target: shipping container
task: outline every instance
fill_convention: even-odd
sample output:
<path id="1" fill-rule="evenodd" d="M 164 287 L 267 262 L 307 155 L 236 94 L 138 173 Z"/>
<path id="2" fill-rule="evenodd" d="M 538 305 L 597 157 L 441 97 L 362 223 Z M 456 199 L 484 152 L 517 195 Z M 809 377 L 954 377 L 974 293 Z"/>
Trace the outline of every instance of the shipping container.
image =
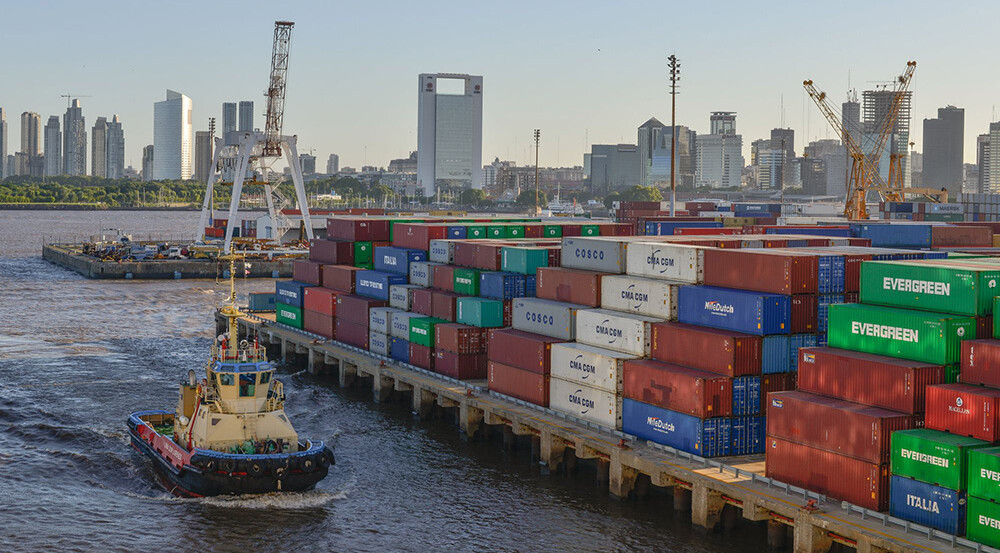
<path id="1" fill-rule="evenodd" d="M 549 252 L 548 248 L 538 247 L 516 246 L 518 247 L 506 246 L 501 249 L 501 271 L 529 275 L 534 275 L 539 268 L 550 266 L 549 259 Z"/>
<path id="2" fill-rule="evenodd" d="M 410 345 L 407 340 L 392 335 L 389 339 L 390 355 L 392 358 L 405 363 L 409 363 L 409 353 Z"/>
<path id="3" fill-rule="evenodd" d="M 444 240 L 431 240 L 428 255 L 428 261 L 446 264 L 454 264 L 455 240 L 446 239 Z"/>
<path id="4" fill-rule="evenodd" d="M 335 319 L 335 332 L 336 340 L 340 342 L 364 349 L 368 349 L 368 330 L 366 325 L 361 325 L 352 323 L 339 317 Z"/>
<path id="5" fill-rule="evenodd" d="M 377 307 L 386 307 L 386 302 L 356 295 L 344 294 L 337 295 L 337 318 L 365 327 L 367 335 L 367 326 L 369 322 L 369 309 Z"/>
<path id="6" fill-rule="evenodd" d="M 308 332 L 322 336 L 329 339 L 335 339 L 335 317 L 330 315 L 308 310 L 302 310 L 302 329 Z"/>
<path id="7" fill-rule="evenodd" d="M 475 267 L 476 263 L 476 254 L 477 242 L 473 241 L 460 241 L 455 243 L 453 255 L 454 261 L 454 265 L 464 267 Z"/>
<path id="8" fill-rule="evenodd" d="M 657 323 L 652 326 L 652 357 L 657 360 L 730 376 L 761 374 L 762 337 L 682 323 L 667 323 Z"/>
<path id="9" fill-rule="evenodd" d="M 369 314 L 369 323 L 368 325 L 369 331 L 388 335 L 390 332 L 390 319 L 391 315 L 401 311 L 391 307 L 378 307 L 370 309 Z"/>
<path id="10" fill-rule="evenodd" d="M 963 341 L 961 345 L 961 382 L 969 384 L 979 384 L 1000 388 L 1000 340 L 988 339 L 972 340 Z"/>
<path id="11" fill-rule="evenodd" d="M 289 280 L 280 280 L 275 282 L 275 300 L 277 304 L 283 304 L 287 306 L 302 308 L 304 300 L 304 289 L 310 287 L 311 285 Z"/>
<path id="12" fill-rule="evenodd" d="M 301 329 L 303 328 L 303 322 L 302 309 L 299 307 L 288 305 L 281 303 L 276 303 L 276 322 L 290 326 L 294 328 Z"/>
<path id="13" fill-rule="evenodd" d="M 453 291 L 454 281 L 454 273 L 455 267 L 450 265 L 436 265 L 431 269 L 432 273 L 432 287 L 439 290 L 446 291 Z"/>
<path id="14" fill-rule="evenodd" d="M 410 263 L 408 275 L 409 283 L 415 285 L 425 287 L 430 287 L 434 284 L 433 277 L 434 267 L 439 266 L 439 263 L 421 261 Z"/>
<path id="15" fill-rule="evenodd" d="M 353 243 L 349 241 L 342 241 L 319 239 L 310 240 L 310 260 L 316 261 L 325 264 L 353 265 L 354 261 L 354 250 Z"/>
<path id="16" fill-rule="evenodd" d="M 432 294 L 432 316 L 442 319 L 446 321 L 455 322 L 457 318 L 457 300 L 463 296 L 452 292 L 434 291 Z"/>
<path id="17" fill-rule="evenodd" d="M 248 302 L 247 311 L 252 312 L 267 312 L 275 310 L 275 294 L 268 292 L 252 292 L 248 294 Z"/>
<path id="18" fill-rule="evenodd" d="M 434 365 L 435 357 L 433 348 L 423 345 L 411 342 L 410 344 L 409 361 L 410 364 L 426 370 L 434 370 Z"/>
<path id="19" fill-rule="evenodd" d="M 608 275 L 601 278 L 601 299 L 603 308 L 636 313 L 666 319 L 675 320 L 677 315 L 677 292 L 680 286 L 663 280 L 635 277 L 624 275 Z"/>
<path id="20" fill-rule="evenodd" d="M 489 329 L 487 334 L 488 350 L 488 356 L 491 361 L 495 361 L 518 368 L 542 374 L 549 374 L 551 365 L 551 348 L 553 344 L 562 343 L 561 339 L 551 337 L 513 329 Z"/>
<path id="21" fill-rule="evenodd" d="M 582 343 L 623 352 L 641 357 L 649 355 L 651 350 L 651 325 L 663 320 L 647 316 L 602 309 L 584 309 L 577 312 L 576 319 L 576 341 Z"/>
<path id="22" fill-rule="evenodd" d="M 892 475 L 890 486 L 890 515 L 954 535 L 964 535 L 966 518 L 966 493 L 941 487 L 896 475 Z"/>
<path id="23" fill-rule="evenodd" d="M 411 295 L 411 311 L 428 316 L 433 316 L 433 301 L 435 292 L 436 291 L 424 288 L 417 288 L 412 290 Z"/>
<path id="24" fill-rule="evenodd" d="M 624 363 L 623 380 L 623 395 L 627 398 L 701 418 L 726 417 L 732 415 L 732 380 L 728 377 L 699 370 L 651 360 L 632 360 Z"/>
<path id="25" fill-rule="evenodd" d="M 828 328 L 828 346 L 904 358 L 938 364 L 950 364 L 959 362 L 961 340 L 975 338 L 975 320 L 970 317 L 861 304 L 830 305 Z"/>
<path id="26" fill-rule="evenodd" d="M 988 227 L 944 225 L 936 225 L 931 228 L 931 247 L 992 247 L 993 230 Z"/>
<path id="27" fill-rule="evenodd" d="M 890 436 L 893 432 L 912 429 L 915 425 L 915 416 L 911 415 L 798 391 L 770 393 L 767 420 L 767 436 L 780 438 L 880 465 L 889 462 Z"/>
<path id="28" fill-rule="evenodd" d="M 730 455 L 737 456 L 745 455 L 760 454 L 764 452 L 765 433 L 766 425 L 765 417 L 757 416 L 741 416 L 731 418 L 730 441 Z"/>
<path id="29" fill-rule="evenodd" d="M 425 251 L 403 248 L 388 246 L 390 247 L 374 247 L 373 263 L 375 270 L 404 276 L 408 276 L 410 264 L 416 262 L 423 262 L 427 261 L 427 255 Z"/>
<path id="30" fill-rule="evenodd" d="M 330 316 L 336 316 L 336 299 L 338 292 L 326 288 L 318 287 L 311 287 L 304 290 L 303 309 L 320 313 Z"/>
<path id="31" fill-rule="evenodd" d="M 761 401 L 760 414 L 766 416 L 768 408 L 767 395 L 773 392 L 796 390 L 797 373 L 779 373 L 775 374 L 761 375 L 760 379 L 761 383 L 760 398 Z"/>
<path id="32" fill-rule="evenodd" d="M 968 493 L 976 497 L 1000 503 L 1000 448 L 996 447 L 970 449 L 968 453 L 968 470 L 967 475 Z"/>
<path id="33" fill-rule="evenodd" d="M 351 294 L 355 293 L 355 285 L 356 275 L 358 271 L 363 270 L 356 267 L 344 265 L 324 265 L 322 270 L 324 287 Z"/>
<path id="34" fill-rule="evenodd" d="M 455 293 L 470 296 L 479 296 L 479 280 L 480 270 L 468 268 L 456 268 L 453 273 L 453 289 Z"/>
<path id="35" fill-rule="evenodd" d="M 403 312 L 398 311 L 390 314 L 390 335 L 409 341 L 410 327 L 410 320 L 414 318 L 420 318 L 425 316 L 417 313 Z"/>
<path id="36" fill-rule="evenodd" d="M 761 343 L 762 353 L 761 374 L 769 374 L 790 372 L 791 368 L 790 356 L 791 352 L 790 337 L 787 335 L 771 335 L 762 337 Z"/>
<path id="37" fill-rule="evenodd" d="M 793 253 L 761 251 L 746 251 L 738 249 L 709 249 L 704 252 L 704 284 L 708 285 L 787 295 L 798 294 L 818 294 L 818 256 Z"/>
<path id="38" fill-rule="evenodd" d="M 549 407 L 549 386 L 550 376 L 546 373 L 533 372 L 492 360 L 488 361 L 488 385 L 490 390 L 505 395 L 544 407 Z"/>
<path id="39" fill-rule="evenodd" d="M 927 428 L 975 438 L 991 442 L 1000 442 L 1000 390 L 964 384 L 941 384 L 926 387 L 926 403 L 925 424 Z"/>
<path id="40" fill-rule="evenodd" d="M 299 282 L 316 286 L 323 286 L 322 273 L 322 262 L 301 259 L 293 260 L 293 280 Z"/>
<path id="41" fill-rule="evenodd" d="M 790 332 L 793 334 L 812 333 L 816 333 L 818 329 L 818 295 L 814 294 L 798 294 L 791 296 L 790 307 Z"/>
<path id="42" fill-rule="evenodd" d="M 665 445 L 703 457 L 715 457 L 729 455 L 731 450 L 731 418 L 716 418 L 704 419 L 625 398 L 622 402 L 622 429 L 624 433 L 634 435 L 638 438 Z"/>
<path id="43" fill-rule="evenodd" d="M 462 354 L 484 353 L 486 349 L 486 333 L 485 329 L 463 324 L 451 323 L 443 323 L 435 325 L 435 335 L 434 346 L 436 350 L 444 350 Z"/>
<path id="44" fill-rule="evenodd" d="M 635 356 L 619 352 L 577 343 L 556 343 L 551 346 L 551 375 L 567 381 L 574 382 L 617 394 L 621 393 L 622 387 L 622 367 L 626 361 L 635 359 Z"/>
<path id="45" fill-rule="evenodd" d="M 459 297 L 456 301 L 456 322 L 486 328 L 504 327 L 504 305 L 502 301 L 475 297 Z"/>
<path id="46" fill-rule="evenodd" d="M 966 510 L 967 514 L 966 521 L 966 537 L 971 540 L 995 548 L 1000 548 L 1000 504 L 982 499 L 969 495 L 967 499 Z"/>
<path id="47" fill-rule="evenodd" d="M 914 224 L 862 223 L 850 223 L 852 237 L 870 239 L 872 247 L 907 248 L 929 248 L 931 244 L 931 225 Z"/>
<path id="48" fill-rule="evenodd" d="M 389 356 L 389 337 L 382 333 L 369 330 L 368 350 L 375 354 L 387 357 Z"/>
<path id="49" fill-rule="evenodd" d="M 409 340 L 412 344 L 426 346 L 424 347 L 432 348 L 434 344 L 434 326 L 438 323 L 447 322 L 446 320 L 433 317 L 418 317 L 409 319 L 410 329 Z"/>
<path id="50" fill-rule="evenodd" d="M 731 379 L 732 395 L 731 399 L 733 416 L 753 416 L 761 413 L 761 400 L 762 388 L 761 384 L 762 376 L 740 376 Z"/>
<path id="51" fill-rule="evenodd" d="M 607 238 L 596 238 L 572 237 L 563 239 L 561 250 L 561 263 L 563 267 L 589 270 L 612 274 L 626 273 L 626 259 L 627 241 Z"/>
<path id="52" fill-rule="evenodd" d="M 790 314 L 791 304 L 789 296 L 706 286 L 682 286 L 678 295 L 678 320 L 684 323 L 719 328 L 757 335 L 780 334 L 788 334 L 791 326 Z"/>
<path id="53" fill-rule="evenodd" d="M 406 284 L 406 277 L 401 275 L 372 270 L 363 270 L 356 273 L 356 294 L 362 296 L 388 302 L 389 298 L 389 290 L 391 286 L 401 284 Z"/>
<path id="54" fill-rule="evenodd" d="M 494 272 L 484 272 L 479 275 L 479 295 L 485 298 L 501 300 L 511 300 L 517 297 L 525 297 L 526 293 L 525 287 L 526 281 L 525 275 L 512 273 Z"/>
<path id="55" fill-rule="evenodd" d="M 574 340 L 576 335 L 576 316 L 579 311 L 587 308 L 585 306 L 542 299 L 530 298 L 519 298 L 512 301 L 512 326 L 516 329 L 566 340 Z"/>
<path id="56" fill-rule="evenodd" d="M 446 238 L 446 227 L 441 225 L 434 224 L 414 223 L 398 223 L 393 226 L 392 245 L 400 247 L 427 251 L 431 240 Z"/>
<path id="57" fill-rule="evenodd" d="M 434 371 L 442 375 L 461 380 L 477 380 L 487 378 L 487 359 L 485 354 L 479 353 L 468 353 L 462 354 L 450 351 L 435 349 Z"/>
<path id="58" fill-rule="evenodd" d="M 537 273 L 536 296 L 539 298 L 594 307 L 600 306 L 601 277 L 603 273 L 573 269 L 551 267 L 539 268 Z"/>
<path id="59" fill-rule="evenodd" d="M 501 251 L 504 243 L 498 242 L 481 242 L 476 244 L 476 250 L 475 267 L 485 270 L 494 271 L 499 271 L 501 268 Z"/>
<path id="60" fill-rule="evenodd" d="M 389 240 L 387 219 L 373 219 L 362 217 L 355 217 L 335 216 L 327 219 L 327 236 L 332 239 L 348 241 L 348 242 L 382 240 Z"/>
<path id="61" fill-rule="evenodd" d="M 704 276 L 704 254 L 705 248 L 695 246 L 653 242 L 630 242 L 626 256 L 626 265 L 630 275 L 671 280 L 677 282 L 695 284 L 702 283 Z"/>
<path id="62" fill-rule="evenodd" d="M 577 383 L 554 377 L 550 378 L 549 408 L 612 429 L 621 429 L 621 397 L 613 393 Z"/>
<path id="63" fill-rule="evenodd" d="M 765 450 L 766 455 L 765 468 L 767 477 L 829 496 L 833 499 L 844 500 L 875 511 L 884 511 L 888 508 L 889 486 L 889 476 L 888 464 L 876 464 L 770 436 L 766 439 Z"/>
<path id="64" fill-rule="evenodd" d="M 997 283 L 1000 278 L 1000 266 L 983 263 L 978 266 L 973 262 L 935 261 L 884 261 L 862 263 L 860 302 L 875 304 L 974 316 L 984 316 L 992 313 L 993 299 L 997 292 Z"/>
<path id="65" fill-rule="evenodd" d="M 361 241 L 353 243 L 354 251 L 354 265 L 368 269 L 373 269 L 372 257 L 373 243 L 369 241 Z"/>
<path id="66" fill-rule="evenodd" d="M 405 311 L 410 311 L 412 304 L 412 291 L 420 287 L 416 285 L 407 284 L 405 285 L 394 285 L 390 286 L 389 306 Z"/>

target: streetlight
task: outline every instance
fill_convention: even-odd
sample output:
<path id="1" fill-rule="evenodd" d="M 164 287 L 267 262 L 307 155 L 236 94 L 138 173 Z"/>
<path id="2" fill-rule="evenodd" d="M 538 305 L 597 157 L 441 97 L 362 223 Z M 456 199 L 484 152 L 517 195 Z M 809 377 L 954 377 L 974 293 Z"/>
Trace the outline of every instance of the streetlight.
<path id="1" fill-rule="evenodd" d="M 538 159 L 540 135 L 540 129 L 534 129 L 534 138 L 536 149 L 535 171 L 535 175 L 534 179 L 535 183 L 535 214 L 536 216 L 540 214 L 539 199 L 539 187 L 538 180 L 539 182 Z"/>
<path id="2" fill-rule="evenodd" d="M 671 120 L 671 161 L 670 166 L 671 172 L 670 176 L 671 190 L 671 194 L 670 213 L 671 217 L 675 216 L 675 203 L 676 195 L 675 168 L 677 131 L 676 124 L 676 105 L 677 83 L 680 78 L 680 64 L 678 58 L 672 54 L 668 59 L 668 66 L 670 70 Z"/>

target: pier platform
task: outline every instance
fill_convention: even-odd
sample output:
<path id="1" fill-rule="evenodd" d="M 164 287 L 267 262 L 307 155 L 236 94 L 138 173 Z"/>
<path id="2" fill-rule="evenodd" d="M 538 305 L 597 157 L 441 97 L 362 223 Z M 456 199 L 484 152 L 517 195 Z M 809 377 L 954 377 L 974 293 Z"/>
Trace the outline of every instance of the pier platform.
<path id="1" fill-rule="evenodd" d="M 74 271 L 88 278 L 97 279 L 167 279 L 222 278 L 228 271 L 228 262 L 204 259 L 165 259 L 123 262 L 115 261 L 104 261 L 82 253 L 71 245 L 44 244 L 42 250 L 42 257 L 47 261 Z M 294 258 L 284 258 L 277 260 L 250 260 L 250 278 L 291 278 Z"/>

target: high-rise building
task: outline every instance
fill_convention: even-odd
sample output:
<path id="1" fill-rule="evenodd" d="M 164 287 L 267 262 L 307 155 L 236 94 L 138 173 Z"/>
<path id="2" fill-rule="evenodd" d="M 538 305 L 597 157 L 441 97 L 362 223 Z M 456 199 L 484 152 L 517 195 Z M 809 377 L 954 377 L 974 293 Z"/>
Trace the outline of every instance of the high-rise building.
<path id="1" fill-rule="evenodd" d="M 116 180 L 124 178 L 125 168 L 125 142 L 122 124 L 116 113 L 108 125 L 106 155 L 107 178 Z"/>
<path id="2" fill-rule="evenodd" d="M 252 132 L 254 129 L 254 101 L 239 101 L 239 117 L 238 132 Z"/>
<path id="3" fill-rule="evenodd" d="M 589 173 L 587 173 L 590 183 L 591 190 L 596 193 L 602 194 L 626 188 L 640 184 L 640 166 L 639 151 L 636 144 L 613 144 L 609 145 L 595 144 L 591 146 Z"/>
<path id="4" fill-rule="evenodd" d="M 803 172 L 803 183 L 804 193 L 814 195 L 825 195 L 844 196 L 846 192 L 846 176 L 848 159 L 844 145 L 837 139 L 825 139 L 811 142 L 804 149 L 804 153 L 807 160 L 820 160 L 823 166 L 821 174 L 815 165 L 807 163 Z M 809 179 L 807 188 L 807 172 Z"/>
<path id="5" fill-rule="evenodd" d="M 316 173 L 316 159 L 315 155 L 307 154 L 304 153 L 299 155 L 300 161 L 300 169 L 304 175 L 310 175 Z"/>
<path id="6" fill-rule="evenodd" d="M 149 181 L 153 180 L 154 145 L 148 145 L 143 148 L 142 165 L 142 181 Z"/>
<path id="7" fill-rule="evenodd" d="M 178 92 L 167 90 L 165 100 L 154 103 L 154 151 L 152 180 L 178 179 L 185 180 L 192 177 L 192 153 L 193 139 L 192 118 L 193 104 L 190 98 Z"/>
<path id="8" fill-rule="evenodd" d="M 924 155 L 922 177 L 924 186 L 937 189 L 946 187 L 951 198 L 962 191 L 964 146 L 964 109 L 949 105 L 938 109 L 938 117 L 934 119 L 923 119 L 923 151 Z"/>
<path id="9" fill-rule="evenodd" d="M 879 168 L 880 175 L 887 181 L 892 155 L 899 156 L 904 188 L 910 186 L 910 161 L 907 155 L 909 147 L 910 110 L 912 95 L 912 91 L 907 91 L 904 95 L 887 142 L 884 147 L 881 158 L 872 162 Z M 862 93 L 863 102 L 862 106 L 863 116 L 862 127 L 863 131 L 862 146 L 865 153 L 871 158 L 878 137 L 889 113 L 896 94 L 894 90 L 869 90 Z"/>
<path id="10" fill-rule="evenodd" d="M 213 152 L 212 134 L 208 131 L 197 131 L 195 134 L 195 170 L 194 179 L 200 182 L 207 182 L 212 168 Z"/>
<path id="11" fill-rule="evenodd" d="M 863 130 L 861 123 L 861 106 L 854 94 L 850 99 L 842 104 L 841 118 L 846 132 L 857 145 L 861 146 L 861 138 Z M 842 140 L 846 143 L 846 139 L 842 138 Z"/>
<path id="12" fill-rule="evenodd" d="M 0 180 L 10 175 L 8 175 L 9 168 L 7 163 L 8 139 L 6 112 L 4 108 L 0 107 Z"/>
<path id="13" fill-rule="evenodd" d="M 710 115 L 710 134 L 735 134 L 735 120 L 736 116 L 735 112 L 712 112 Z"/>
<path id="14" fill-rule="evenodd" d="M 238 132 L 237 103 L 233 102 L 227 102 L 222 105 L 223 110 L 222 123 L 222 134 L 223 140 L 226 145 L 238 145 Z"/>
<path id="15" fill-rule="evenodd" d="M 418 156 L 417 187 L 427 196 L 432 196 L 439 187 L 456 188 L 479 188 L 482 183 L 482 76 L 459 74 L 420 74 L 418 82 Z M 464 80 L 464 93 L 438 93 L 438 80 Z"/>
<path id="16" fill-rule="evenodd" d="M 21 152 L 25 153 L 29 158 L 38 156 L 41 152 L 41 126 L 39 114 L 32 112 L 23 112 L 21 116 Z"/>
<path id="17" fill-rule="evenodd" d="M 44 129 L 45 169 L 45 176 L 53 176 L 62 174 L 62 134 L 60 130 L 59 116 L 54 115 L 49 117 L 48 121 Z"/>
<path id="18" fill-rule="evenodd" d="M 693 186 L 695 177 L 696 153 L 696 145 L 697 133 L 685 126 L 679 124 L 676 128 L 677 134 L 676 144 L 678 149 L 674 160 L 678 166 L 674 173 L 675 183 L 679 186 Z M 650 169 L 647 178 L 646 185 L 669 186 L 671 174 L 671 159 L 672 137 L 675 128 L 667 126 L 659 130 L 651 154 Z"/>
<path id="19" fill-rule="evenodd" d="M 776 128 L 771 130 L 770 137 L 770 144 L 772 149 L 783 151 L 787 160 L 795 157 L 794 138 L 794 130 L 789 128 Z"/>
<path id="20" fill-rule="evenodd" d="M 985 192 L 992 193 L 1000 193 L 1000 122 L 991 122 L 989 128 L 987 165 L 988 171 Z"/>
<path id="21" fill-rule="evenodd" d="M 73 99 L 70 107 L 68 107 L 63 119 L 63 174 L 70 175 L 87 175 L 87 132 L 85 120 L 82 114 L 82 109 L 79 99 Z"/>
<path id="22" fill-rule="evenodd" d="M 660 135 L 665 128 L 663 124 L 655 118 L 651 118 L 638 127 L 638 145 L 640 160 L 640 183 L 646 186 L 652 186 L 658 181 L 662 181 L 662 175 L 654 175 L 653 168 L 653 154 L 654 146 L 658 143 Z"/>
<path id="23" fill-rule="evenodd" d="M 984 193 L 989 191 L 989 168 L 990 152 L 990 134 L 982 134 L 977 137 L 977 164 L 979 169 L 977 183 L 977 192 Z"/>
<path id="24" fill-rule="evenodd" d="M 695 184 L 700 187 L 729 188 L 741 186 L 744 159 L 742 155 L 742 136 L 736 133 L 735 121 L 736 112 L 711 112 L 710 119 L 711 134 L 698 136 L 696 143 L 696 171 Z"/>
<path id="25" fill-rule="evenodd" d="M 91 149 L 91 175 L 95 177 L 107 178 L 107 149 L 108 125 L 106 117 L 98 117 L 95 122 L 92 132 L 91 140 L 92 144 Z"/>
<path id="26" fill-rule="evenodd" d="M 339 173 L 339 156 L 336 154 L 330 154 L 328 158 L 327 165 L 326 173 L 329 175 L 334 175 Z"/>

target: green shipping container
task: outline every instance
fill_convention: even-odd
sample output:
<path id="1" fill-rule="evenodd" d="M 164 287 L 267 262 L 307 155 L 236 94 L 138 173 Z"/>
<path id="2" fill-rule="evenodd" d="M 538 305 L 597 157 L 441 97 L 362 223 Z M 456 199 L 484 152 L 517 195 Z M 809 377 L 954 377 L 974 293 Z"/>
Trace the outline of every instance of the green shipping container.
<path id="1" fill-rule="evenodd" d="M 487 238 L 486 227 L 481 225 L 471 225 L 467 227 L 467 239 L 483 239 Z"/>
<path id="2" fill-rule="evenodd" d="M 497 328 L 503 326 L 503 301 L 470 297 L 457 298 L 457 322 L 478 327 L 489 328 Z"/>
<path id="3" fill-rule="evenodd" d="M 543 228 L 543 233 L 544 237 L 562 237 L 562 229 L 561 225 L 545 225 Z"/>
<path id="4" fill-rule="evenodd" d="M 516 224 L 512 224 L 505 227 L 505 238 L 524 238 L 524 225 Z"/>
<path id="5" fill-rule="evenodd" d="M 953 490 L 965 490 L 967 483 L 967 476 L 971 451 L 990 446 L 988 442 L 972 438 L 929 429 L 914 429 L 893 432 L 891 436 L 891 474 L 907 477 Z"/>
<path id="6" fill-rule="evenodd" d="M 486 227 L 487 233 L 487 237 L 491 239 L 501 239 L 505 237 L 505 225 L 490 225 Z"/>
<path id="7" fill-rule="evenodd" d="M 354 265 L 359 267 L 363 264 L 372 264 L 373 247 L 371 242 L 363 241 L 363 242 L 354 242 Z"/>
<path id="8" fill-rule="evenodd" d="M 581 236 L 600 236 L 600 225 L 581 225 Z"/>
<path id="9" fill-rule="evenodd" d="M 455 293 L 471 296 L 479 296 L 479 276 L 481 271 L 477 269 L 465 268 L 455 268 L 453 272 L 453 285 Z"/>
<path id="10" fill-rule="evenodd" d="M 944 367 L 945 371 L 945 383 L 948 384 L 958 383 L 960 378 L 961 366 L 957 364 L 948 365 Z"/>
<path id="11" fill-rule="evenodd" d="M 276 313 L 276 322 L 290 326 L 299 329 L 303 329 L 303 320 L 301 308 L 287 305 L 280 303 L 275 303 Z"/>
<path id="12" fill-rule="evenodd" d="M 994 316 L 993 319 L 993 337 L 996 338 L 1000 335 L 1000 317 Z M 1000 313 L 1000 296 L 994 298 L 994 313 Z"/>
<path id="13" fill-rule="evenodd" d="M 968 339 L 975 339 L 976 323 L 972 317 L 860 304 L 837 304 L 829 306 L 828 323 L 828 346 L 856 351 L 878 354 L 942 365 L 958 363 L 960 354 L 960 341 Z"/>
<path id="14" fill-rule="evenodd" d="M 435 333 L 434 329 L 436 324 L 447 322 L 443 319 L 431 317 L 410 318 L 409 337 L 409 341 L 418 344 L 429 347 L 433 347 L 435 339 L 434 337 Z"/>
<path id="15" fill-rule="evenodd" d="M 861 303 L 884 305 L 974 316 L 985 316 L 992 313 L 994 297 L 1000 277 L 1000 267 L 979 264 L 975 261 L 951 260 L 939 261 L 901 261 L 863 262 L 861 268 L 860 295 Z"/>
<path id="16" fill-rule="evenodd" d="M 992 502 L 969 495 L 967 501 L 966 538 L 991 547 L 1000 547 L 1000 504 Z"/>
<path id="17" fill-rule="evenodd" d="M 548 250 L 544 248 L 526 247 L 503 247 L 501 250 L 501 271 L 530 275 L 535 275 L 538 267 L 548 267 Z"/>
<path id="18" fill-rule="evenodd" d="M 964 214 L 956 213 L 929 213 L 924 215 L 924 220 L 927 221 L 959 222 L 964 221 Z"/>
<path id="19" fill-rule="evenodd" d="M 968 461 L 967 482 L 969 495 L 994 501 L 1000 501 L 1000 446 L 971 450 L 968 454 Z"/>

